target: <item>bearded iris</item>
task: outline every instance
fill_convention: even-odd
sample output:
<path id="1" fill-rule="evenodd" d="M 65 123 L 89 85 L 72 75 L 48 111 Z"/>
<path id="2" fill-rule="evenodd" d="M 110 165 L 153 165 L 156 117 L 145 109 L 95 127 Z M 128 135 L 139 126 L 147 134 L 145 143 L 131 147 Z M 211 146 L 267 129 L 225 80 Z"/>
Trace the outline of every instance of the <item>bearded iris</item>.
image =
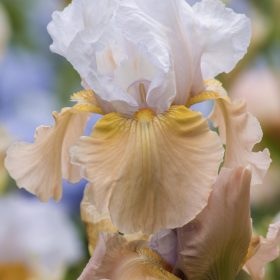
<path id="1" fill-rule="evenodd" d="M 59 113 L 54 113 L 55 125 L 51 127 L 40 127 L 36 132 L 34 144 L 17 143 L 10 148 L 6 160 L 6 167 L 19 186 L 35 194 L 44 202 L 52 198 L 59 200 L 62 194 L 61 177 L 76 183 L 83 176 L 89 181 L 90 199 L 100 213 L 108 211 L 113 223 L 121 232 L 130 233 L 137 232 L 152 233 L 165 228 L 177 228 L 189 223 L 204 209 L 219 173 L 220 164 L 224 161 L 224 167 L 251 166 L 253 183 L 260 183 L 270 163 L 269 151 L 253 152 L 253 146 L 262 139 L 262 132 L 256 119 L 248 113 L 244 102 L 232 102 L 219 82 L 212 80 L 218 74 L 231 71 L 246 52 L 250 38 L 250 23 L 246 17 L 235 13 L 217 0 L 204 0 L 192 6 L 181 0 L 124 0 L 74 0 L 63 12 L 55 12 L 48 29 L 53 41 L 51 50 L 65 57 L 80 74 L 84 90 L 71 96 L 76 105 L 70 108 L 65 108 Z M 190 110 L 191 105 L 209 99 L 217 100 L 212 118 L 219 128 L 219 134 L 209 128 L 208 121 L 201 113 Z M 89 117 L 93 113 L 104 114 L 89 137 L 81 137 Z"/>
<path id="2" fill-rule="evenodd" d="M 215 185 L 207 206 L 194 220 L 183 227 L 171 230 L 163 230 L 153 235 L 149 243 L 141 240 L 130 242 L 119 236 L 111 234 L 101 235 L 92 258 L 78 280 L 121 279 L 176 279 L 184 279 L 199 280 L 208 279 L 215 280 L 234 279 L 242 269 L 246 270 L 253 280 L 260 280 L 265 278 L 265 265 L 279 256 L 278 244 L 280 240 L 280 223 L 271 224 L 266 238 L 256 236 L 252 238 L 252 227 L 250 215 L 250 193 L 251 171 L 246 168 L 239 168 L 231 169 L 223 168 Z M 108 230 L 104 226 L 103 231 Z"/>

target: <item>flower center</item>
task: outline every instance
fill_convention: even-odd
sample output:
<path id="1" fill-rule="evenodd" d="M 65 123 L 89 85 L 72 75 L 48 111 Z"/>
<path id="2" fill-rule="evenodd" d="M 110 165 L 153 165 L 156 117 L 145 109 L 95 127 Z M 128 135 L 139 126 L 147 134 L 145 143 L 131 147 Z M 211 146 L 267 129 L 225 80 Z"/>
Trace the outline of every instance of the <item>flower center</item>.
<path id="1" fill-rule="evenodd" d="M 135 113 L 135 116 L 134 116 L 136 120 L 143 122 L 150 122 L 155 117 L 155 113 L 152 109 L 146 108 L 142 108 L 144 109 L 141 109 Z"/>

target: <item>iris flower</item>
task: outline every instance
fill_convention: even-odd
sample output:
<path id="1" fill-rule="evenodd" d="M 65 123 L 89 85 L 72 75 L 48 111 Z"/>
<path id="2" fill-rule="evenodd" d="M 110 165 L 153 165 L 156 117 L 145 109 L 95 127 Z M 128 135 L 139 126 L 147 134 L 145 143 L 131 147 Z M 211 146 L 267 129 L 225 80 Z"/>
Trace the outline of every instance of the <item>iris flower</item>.
<path id="1" fill-rule="evenodd" d="M 263 280 L 265 275 L 265 265 L 279 256 L 278 245 L 280 241 L 280 222 L 270 225 L 269 231 L 266 238 L 252 235 L 252 224 L 250 214 L 250 194 L 251 172 L 248 168 L 237 168 L 231 169 L 223 168 L 213 188 L 207 207 L 192 221 L 183 227 L 171 230 L 163 230 L 153 235 L 149 243 L 138 239 L 130 242 L 117 235 L 101 235 L 94 252 L 93 256 L 78 280 L 95 280 L 106 279 L 111 280 L 124 279 L 175 279 L 202 280 L 206 279 L 213 280 L 234 280 L 243 268 L 253 280 Z"/>
<path id="2" fill-rule="evenodd" d="M 10 280 L 14 279 L 23 280 L 59 280 L 63 278 L 68 267 L 77 263 L 82 259 L 82 246 L 76 230 L 70 219 L 62 208 L 55 205 L 45 205 L 37 201 L 14 195 L 3 197 L 0 198 L 0 263 L 0 279 Z"/>
<path id="3" fill-rule="evenodd" d="M 53 41 L 50 50 L 65 57 L 80 74 L 84 90 L 71 96 L 76 105 L 54 114 L 55 124 L 51 127 L 41 127 L 37 129 L 34 144 L 17 143 L 10 148 L 6 160 L 6 167 L 19 186 L 38 196 L 43 202 L 53 198 L 58 201 L 62 196 L 61 177 L 76 183 L 83 176 L 88 180 L 91 195 L 88 199 L 100 213 L 108 211 L 114 225 L 121 232 L 128 233 L 141 232 L 150 234 L 161 229 L 182 227 L 190 222 L 205 208 L 222 164 L 226 168 L 249 166 L 252 171 L 252 184 L 261 182 L 270 164 L 270 159 L 268 150 L 254 152 L 252 147 L 262 139 L 262 132 L 258 122 L 246 109 L 244 101 L 232 102 L 219 82 L 213 79 L 220 73 L 230 72 L 247 51 L 251 35 L 250 22 L 246 16 L 235 13 L 218 0 L 204 0 L 192 6 L 183 0 L 75 0 L 61 12 L 55 12 L 48 29 Z M 201 113 L 191 110 L 192 105 L 209 99 L 216 100 L 216 105 L 212 117 L 218 128 L 219 134 L 211 129 Z M 95 113 L 104 115 L 94 127 L 90 136 L 81 138 L 90 114 Z"/>

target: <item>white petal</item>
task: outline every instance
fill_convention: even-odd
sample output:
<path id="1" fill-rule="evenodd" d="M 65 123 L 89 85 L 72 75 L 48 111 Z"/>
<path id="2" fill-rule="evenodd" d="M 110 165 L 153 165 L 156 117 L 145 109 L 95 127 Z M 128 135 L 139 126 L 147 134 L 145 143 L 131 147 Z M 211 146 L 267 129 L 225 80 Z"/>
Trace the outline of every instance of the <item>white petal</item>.
<path id="1" fill-rule="evenodd" d="M 176 86 L 176 98 L 173 104 L 178 104 L 185 105 L 190 94 L 193 89 L 193 84 L 195 83 L 198 91 L 202 89 L 203 83 L 201 75 L 198 71 L 200 62 L 201 53 L 201 49 L 198 48 L 198 42 L 195 36 L 196 20 L 192 9 L 185 0 L 167 0 L 163 1 L 157 0 L 136 0 L 137 5 L 145 12 L 165 26 L 167 36 L 169 39 L 169 44 L 173 63 Z"/>
<path id="2" fill-rule="evenodd" d="M 231 71 L 237 62 L 243 57 L 247 50 L 249 43 L 251 33 L 249 20 L 243 15 L 236 14 L 230 9 L 226 8 L 222 2 L 218 0 L 204 0 L 191 7 L 184 0 L 168 0 L 164 1 L 156 0 L 135 0 L 139 7 L 166 27 L 173 61 L 176 81 L 176 95 L 175 104 L 186 104 L 190 94 L 198 94 L 203 88 L 203 79 L 212 78 L 220 73 Z"/>
<path id="3" fill-rule="evenodd" d="M 256 252 L 245 264 L 245 268 L 249 273 L 253 280 L 263 280 L 265 276 L 265 268 L 266 264 L 276 259 L 279 255 L 280 233 L 280 224 L 279 222 L 269 226 L 269 229 L 266 238 L 261 237 L 259 247 Z"/>
<path id="4" fill-rule="evenodd" d="M 133 1 L 117 1 L 111 0 L 103 1 L 75 0 L 64 12 L 55 14 L 53 21 L 49 26 L 49 31 L 53 38 L 54 42 L 52 50 L 65 56 L 79 73 L 87 86 L 95 91 L 101 101 L 101 105 L 106 113 L 114 110 L 131 116 L 142 105 L 139 101 L 139 91 L 137 86 L 135 91 L 133 85 L 146 80 L 149 86 L 145 98 L 150 106 L 162 112 L 168 109 L 174 98 L 173 81 L 169 74 L 170 63 L 168 47 L 162 26 L 151 18 L 140 11 Z M 67 43 L 60 41 L 61 32 L 67 34 Z M 62 53 L 59 48 L 53 47 L 62 43 L 64 47 Z M 72 28 L 76 19 L 83 22 L 76 26 Z M 106 106 L 106 102 L 110 102 L 111 106 Z"/>
<path id="5" fill-rule="evenodd" d="M 86 30 L 92 36 L 87 39 L 90 40 L 95 41 L 99 39 L 111 16 L 113 11 L 116 6 L 116 1 L 112 0 L 74 0 L 61 12 L 55 11 L 52 16 L 52 20 L 48 26 L 48 31 L 51 36 L 53 40 L 53 44 L 51 46 L 51 50 L 61 55 L 66 57 L 69 50 L 70 45 L 77 35 Z M 94 27 L 92 28 L 85 29 L 88 27 Z"/>
<path id="6" fill-rule="evenodd" d="M 70 146 L 74 144 L 83 133 L 88 117 L 88 113 L 81 113 L 73 109 L 67 108 L 58 113 L 54 113 L 55 123 L 54 127 L 41 126 L 37 129 L 35 135 L 35 144 L 23 143 L 16 143 L 9 148 L 5 162 L 6 167 L 10 174 L 16 181 L 18 186 L 26 189 L 30 192 L 38 196 L 42 201 L 46 201 L 53 197 L 57 200 L 61 199 L 62 192 L 61 181 L 63 177 L 73 182 L 80 181 L 80 172 L 78 166 L 74 167 L 70 162 L 68 153 Z"/>
<path id="7" fill-rule="evenodd" d="M 236 64 L 245 54 L 249 45 L 251 36 L 251 27 L 249 19 L 244 15 L 235 13 L 232 9 L 226 8 L 222 1 L 218 0 L 203 0 L 200 2 L 196 3 L 193 7 L 194 12 L 199 22 L 198 35 L 199 39 L 198 44 L 201 45 L 203 52 L 201 60 L 201 69 L 204 79 L 208 79 L 213 78 L 219 74 L 224 72 L 228 73 L 234 68 Z"/>

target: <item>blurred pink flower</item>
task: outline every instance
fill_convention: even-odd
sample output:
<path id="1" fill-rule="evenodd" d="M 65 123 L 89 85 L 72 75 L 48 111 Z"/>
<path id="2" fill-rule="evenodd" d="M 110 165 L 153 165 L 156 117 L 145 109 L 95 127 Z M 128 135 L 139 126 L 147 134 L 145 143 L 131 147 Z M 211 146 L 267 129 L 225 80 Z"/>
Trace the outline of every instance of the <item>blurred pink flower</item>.
<path id="1" fill-rule="evenodd" d="M 230 94 L 233 99 L 246 99 L 248 111 L 257 117 L 265 127 L 274 126 L 280 127 L 280 86 L 279 77 L 271 70 L 267 68 L 259 68 L 245 71 L 240 75 L 235 83 L 230 90 Z"/>

